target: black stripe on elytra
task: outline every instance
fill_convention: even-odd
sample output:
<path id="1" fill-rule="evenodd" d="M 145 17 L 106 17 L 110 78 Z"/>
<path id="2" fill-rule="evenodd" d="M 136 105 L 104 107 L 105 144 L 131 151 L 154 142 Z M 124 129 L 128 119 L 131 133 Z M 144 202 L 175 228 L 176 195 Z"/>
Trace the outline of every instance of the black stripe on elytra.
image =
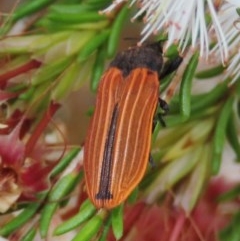
<path id="1" fill-rule="evenodd" d="M 112 115 L 110 125 L 108 132 L 104 149 L 104 154 L 102 164 L 101 174 L 100 179 L 100 183 L 99 187 L 98 192 L 96 195 L 96 199 L 107 200 L 112 199 L 113 197 L 112 193 L 110 192 L 111 176 L 112 162 L 113 146 L 115 137 L 116 127 L 118 112 L 118 105 L 115 105 Z"/>

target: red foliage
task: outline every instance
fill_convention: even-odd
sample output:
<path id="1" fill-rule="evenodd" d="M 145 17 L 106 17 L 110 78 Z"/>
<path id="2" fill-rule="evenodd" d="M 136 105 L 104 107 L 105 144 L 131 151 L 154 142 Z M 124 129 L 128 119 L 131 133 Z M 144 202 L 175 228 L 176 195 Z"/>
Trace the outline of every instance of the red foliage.
<path id="1" fill-rule="evenodd" d="M 27 72 L 31 70 L 32 69 L 38 68 L 40 67 L 42 63 L 38 61 L 33 59 L 26 63 L 11 70 L 0 75 L 0 88 L 4 88 L 6 85 L 9 79 L 13 78 L 14 77 Z"/>
<path id="2" fill-rule="evenodd" d="M 217 180 L 210 183 L 209 187 L 202 198 L 199 200 L 198 204 L 189 217 L 181 210 L 172 206 L 172 202 L 166 201 L 160 205 L 148 205 L 143 202 L 139 202 L 133 206 L 130 206 L 125 209 L 124 224 L 124 235 L 120 240 L 143 241 L 204 241 L 216 241 L 218 240 L 217 236 L 218 232 L 228 224 L 230 216 L 223 212 L 222 209 L 221 204 L 217 203 L 216 198 L 221 194 L 230 189 L 230 185 L 226 184 L 223 180 Z M 108 241 L 114 241 L 115 239 L 111 233 L 108 238 Z"/>
<path id="3" fill-rule="evenodd" d="M 2 191 L 6 197 L 7 193 L 6 186 L 13 187 L 13 186 L 10 182 L 15 181 L 14 185 L 17 185 L 22 190 L 21 197 L 34 197 L 39 192 L 45 190 L 49 187 L 49 174 L 53 167 L 53 164 L 45 163 L 45 153 L 41 146 L 42 145 L 36 145 L 49 122 L 54 114 L 60 106 L 59 104 L 51 103 L 48 109 L 36 126 L 28 140 L 24 141 L 22 138 L 26 132 L 26 127 L 23 123 L 29 123 L 29 121 L 25 122 L 26 118 L 21 112 L 17 111 L 5 122 L 9 125 L 0 134 L 0 183 L 4 181 L 5 185 L 4 191 L 0 189 L 0 197 Z M 13 173 L 16 178 L 9 178 L 9 173 Z M 13 193 L 13 189 L 8 192 Z M 19 192 L 19 188 L 15 190 Z M 7 172 L 4 170 L 10 170 Z"/>

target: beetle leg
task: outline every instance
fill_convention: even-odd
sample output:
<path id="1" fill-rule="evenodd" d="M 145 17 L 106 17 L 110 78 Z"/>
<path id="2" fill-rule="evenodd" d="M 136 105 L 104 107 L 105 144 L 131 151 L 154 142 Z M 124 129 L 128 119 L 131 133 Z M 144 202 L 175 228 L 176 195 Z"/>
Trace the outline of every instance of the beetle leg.
<path id="1" fill-rule="evenodd" d="M 161 124 L 163 127 L 166 127 L 166 124 L 163 118 L 163 116 L 165 116 L 169 111 L 169 107 L 166 101 L 165 101 L 159 97 L 158 102 L 160 107 L 163 111 L 163 113 L 157 113 L 156 118 L 157 116 L 157 119 Z M 156 121 L 154 124 L 154 128 L 156 125 Z"/>
<path id="2" fill-rule="evenodd" d="M 170 60 L 165 63 L 162 69 L 159 74 L 159 75 L 161 79 L 173 72 L 178 68 L 181 63 L 183 59 L 183 58 L 179 56 L 174 59 L 175 60 Z"/>
<path id="3" fill-rule="evenodd" d="M 158 102 L 158 103 L 160 107 L 163 111 L 163 113 L 157 113 L 155 116 L 153 120 L 152 132 L 153 132 L 155 128 L 158 121 L 160 122 L 163 127 L 166 127 L 166 124 L 163 118 L 163 116 L 167 115 L 167 114 L 169 111 L 169 107 L 166 101 L 165 101 L 159 97 Z"/>
<path id="4" fill-rule="evenodd" d="M 157 116 L 159 122 L 161 123 L 162 127 L 166 127 L 166 124 L 163 118 L 164 114 L 158 113 Z"/>
<path id="5" fill-rule="evenodd" d="M 160 122 L 163 127 L 166 127 L 166 124 L 163 118 L 164 114 L 158 113 L 157 113 L 153 121 L 152 130 L 153 133 L 156 126 L 157 122 Z"/>
<path id="6" fill-rule="evenodd" d="M 152 127 L 152 133 L 153 133 L 157 123 L 157 120 L 156 115 L 153 120 Z"/>
<path id="7" fill-rule="evenodd" d="M 155 161 L 154 160 L 151 154 L 149 154 L 149 163 L 152 168 L 156 167 Z"/>
<path id="8" fill-rule="evenodd" d="M 161 114 L 164 116 L 169 112 L 169 107 L 166 101 L 162 99 L 161 99 L 159 96 L 158 101 L 160 108 L 165 112 Z"/>

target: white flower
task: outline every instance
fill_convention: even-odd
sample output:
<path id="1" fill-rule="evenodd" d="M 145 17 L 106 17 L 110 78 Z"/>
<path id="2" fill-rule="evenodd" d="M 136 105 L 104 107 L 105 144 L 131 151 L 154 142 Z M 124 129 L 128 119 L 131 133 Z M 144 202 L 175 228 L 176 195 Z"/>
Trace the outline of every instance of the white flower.
<path id="1" fill-rule="evenodd" d="M 232 84 L 236 81 L 238 80 L 239 82 L 240 78 L 240 48 L 239 46 L 238 53 L 234 55 L 232 59 L 230 64 L 227 69 L 227 75 L 231 75 L 232 78 L 231 83 Z"/>
<path id="2" fill-rule="evenodd" d="M 227 3 L 235 8 L 235 4 L 239 4 L 239 0 L 230 0 L 226 1 L 212 0 L 140 0 L 131 0 L 130 6 L 137 2 L 140 9 L 138 12 L 133 18 L 133 20 L 145 12 L 145 26 L 141 32 L 142 38 L 140 42 L 144 42 L 151 34 L 156 34 L 160 31 L 165 31 L 168 35 L 168 39 L 166 43 L 166 48 L 177 41 L 181 50 L 185 50 L 190 40 L 193 48 L 199 48 L 201 57 L 205 57 L 207 59 L 210 53 L 210 45 L 214 39 L 217 43 L 214 50 L 219 52 L 223 63 L 227 62 L 229 58 L 228 44 L 230 43 L 226 39 L 225 34 L 220 21 L 219 11 Z M 126 2 L 123 0 L 116 0 L 109 8 L 105 9 L 105 13 L 111 10 L 121 3 Z M 206 18 L 211 19 L 211 27 L 209 28 Z M 232 20 L 232 15 L 228 17 Z"/>
<path id="3" fill-rule="evenodd" d="M 113 10 L 115 9 L 113 8 L 115 8 L 122 3 L 128 1 L 126 0 L 117 0 L 113 1 L 113 2 L 109 7 L 102 11 L 101 12 L 101 13 L 105 13 L 110 12 Z"/>
<path id="4" fill-rule="evenodd" d="M 222 27 L 225 34 L 226 41 L 228 45 L 229 53 L 230 64 L 229 65 L 226 72 L 226 76 L 231 76 L 232 80 L 231 83 L 233 83 L 238 79 L 240 78 L 240 19 L 237 13 L 236 9 L 237 5 L 233 4 L 235 0 L 228 0 L 229 3 L 225 3 L 221 9 L 219 13 L 220 23 Z M 218 48 L 217 44 L 211 51 L 212 52 L 216 52 Z M 240 2 L 237 3 L 240 5 Z"/>

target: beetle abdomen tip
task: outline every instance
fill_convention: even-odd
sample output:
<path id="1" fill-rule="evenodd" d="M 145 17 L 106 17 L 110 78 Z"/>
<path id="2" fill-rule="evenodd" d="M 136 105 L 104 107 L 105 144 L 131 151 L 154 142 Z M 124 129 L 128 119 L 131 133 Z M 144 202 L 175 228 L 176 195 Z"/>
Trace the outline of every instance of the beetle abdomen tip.
<path id="1" fill-rule="evenodd" d="M 100 192 L 96 194 L 96 199 L 105 200 L 109 200 L 113 198 L 113 195 L 108 191 L 109 192 L 105 193 Z"/>

